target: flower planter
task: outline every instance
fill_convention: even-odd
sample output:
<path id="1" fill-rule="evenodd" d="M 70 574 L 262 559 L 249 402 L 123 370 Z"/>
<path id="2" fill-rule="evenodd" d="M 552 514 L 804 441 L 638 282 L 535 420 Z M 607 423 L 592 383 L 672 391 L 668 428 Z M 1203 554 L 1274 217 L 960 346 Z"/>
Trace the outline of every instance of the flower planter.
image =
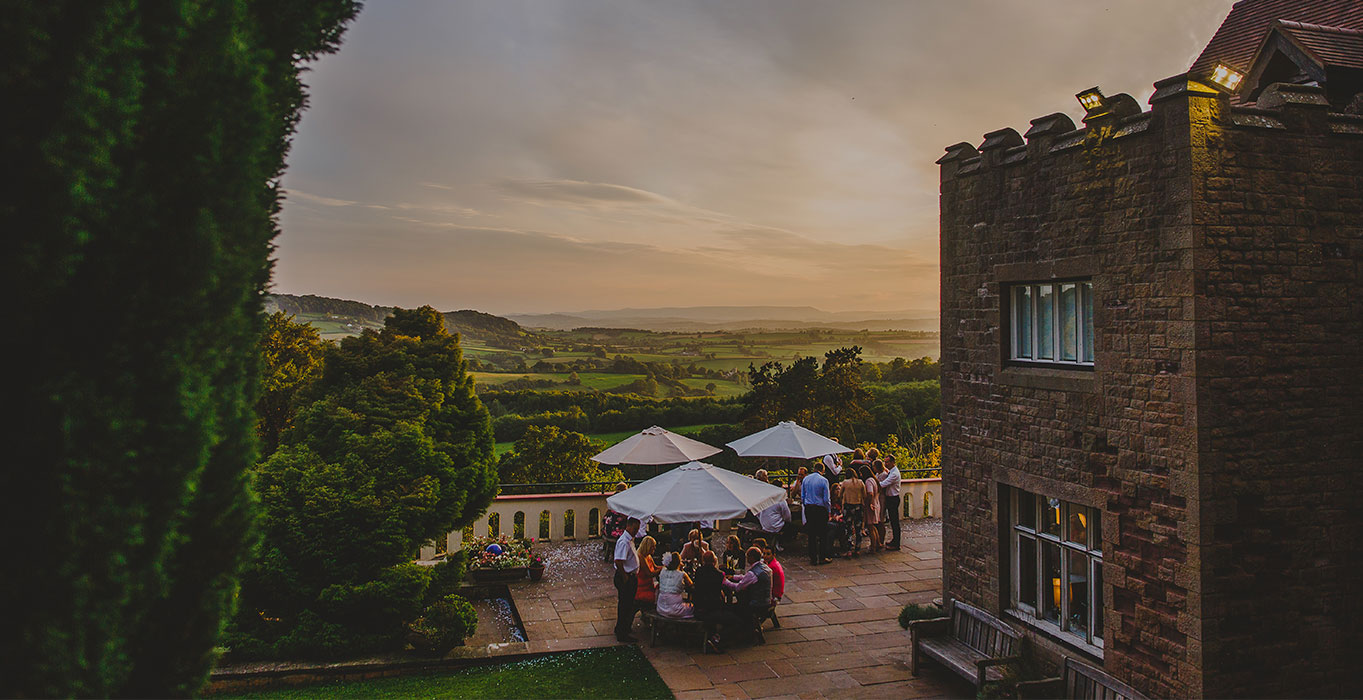
<path id="1" fill-rule="evenodd" d="M 474 582 L 481 583 L 504 582 L 516 581 L 525 578 L 527 574 L 527 567 L 511 567 L 502 569 L 473 568 L 469 569 L 469 573 Z"/>
<path id="2" fill-rule="evenodd" d="M 533 566 L 528 569 L 529 576 L 532 581 L 540 581 L 544 572 L 544 566 Z"/>

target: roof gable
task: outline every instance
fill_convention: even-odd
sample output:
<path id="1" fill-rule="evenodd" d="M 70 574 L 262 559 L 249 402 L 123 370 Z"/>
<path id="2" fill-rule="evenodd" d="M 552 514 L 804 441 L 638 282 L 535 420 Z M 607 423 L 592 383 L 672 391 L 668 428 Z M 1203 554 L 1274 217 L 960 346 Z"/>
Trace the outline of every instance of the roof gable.
<path id="1" fill-rule="evenodd" d="M 1221 62 L 1242 73 L 1249 70 L 1259 49 L 1279 19 L 1294 23 L 1346 30 L 1363 30 L 1363 0 L 1242 0 L 1233 6 L 1227 17 L 1190 69 L 1193 74 L 1208 72 Z M 1292 35 L 1305 45 L 1298 32 L 1319 36 L 1320 32 L 1307 29 L 1296 29 Z"/>

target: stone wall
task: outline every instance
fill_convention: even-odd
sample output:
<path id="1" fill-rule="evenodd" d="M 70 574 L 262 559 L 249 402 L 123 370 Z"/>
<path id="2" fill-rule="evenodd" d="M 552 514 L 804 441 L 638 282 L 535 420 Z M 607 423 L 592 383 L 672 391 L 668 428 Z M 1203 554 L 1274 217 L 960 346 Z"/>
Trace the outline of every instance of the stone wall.
<path id="1" fill-rule="evenodd" d="M 1278 116 L 1232 109 L 1213 92 L 1183 78 L 1159 83 L 1151 112 L 1140 115 L 1129 97 L 1079 131 L 1061 114 L 1035 120 L 1025 141 L 1013 130 L 993 132 L 980 147 L 953 145 L 941 162 L 944 524 L 945 593 L 1001 614 L 1008 604 L 1001 483 L 1102 508 L 1107 616 L 1102 666 L 1153 697 L 1329 691 L 1345 666 L 1317 627 L 1294 627 L 1292 622 L 1339 616 L 1323 628 L 1339 636 L 1358 626 L 1358 605 L 1342 588 L 1358 580 L 1359 520 L 1345 506 L 1359 503 L 1359 410 L 1344 398 L 1361 389 L 1359 288 L 1359 139 L 1319 112 L 1312 127 L 1307 108 L 1286 104 Z M 1095 283 L 1095 371 L 1009 367 L 1003 360 L 1003 285 L 1089 275 Z M 1264 686 L 1265 671 L 1283 665 L 1282 655 L 1292 656 L 1291 685 Z M 1263 635 L 1263 619 L 1271 619 L 1275 635 Z"/>
<path id="2" fill-rule="evenodd" d="M 1363 300 L 1359 268 L 1363 255 L 1363 119 L 1331 115 L 1319 90 L 1283 87 L 1259 99 L 1267 113 L 1231 112 L 1218 103 L 1209 104 L 1194 144 L 1194 187 L 1200 248 L 1196 376 L 1199 418 L 1199 469 L 1203 491 L 1202 607 L 1208 690 L 1220 696 L 1335 696 L 1358 695 L 1357 664 L 1363 644 L 1360 584 L 1363 579 Z M 1236 125 L 1257 118 L 1257 129 Z"/>

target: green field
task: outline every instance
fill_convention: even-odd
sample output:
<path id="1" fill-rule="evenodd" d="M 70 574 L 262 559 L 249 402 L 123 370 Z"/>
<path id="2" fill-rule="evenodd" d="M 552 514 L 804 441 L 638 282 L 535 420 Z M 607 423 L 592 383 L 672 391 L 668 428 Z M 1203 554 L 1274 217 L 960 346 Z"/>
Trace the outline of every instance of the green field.
<path id="1" fill-rule="evenodd" d="M 298 688 L 283 688 L 239 695 L 221 696 L 229 698 L 266 698 L 282 700 L 299 700 L 315 698 L 622 698 L 673 698 L 672 692 L 636 646 L 617 646 L 568 652 L 492 665 L 479 665 L 442 673 L 328 683 Z"/>

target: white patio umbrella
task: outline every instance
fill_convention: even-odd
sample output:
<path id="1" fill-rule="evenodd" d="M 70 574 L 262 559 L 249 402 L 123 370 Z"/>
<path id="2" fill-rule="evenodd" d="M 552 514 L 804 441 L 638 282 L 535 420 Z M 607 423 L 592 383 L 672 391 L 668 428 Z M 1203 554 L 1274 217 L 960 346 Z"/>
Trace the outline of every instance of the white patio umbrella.
<path id="1" fill-rule="evenodd" d="M 792 421 L 783 421 L 772 427 L 726 444 L 742 457 L 781 457 L 811 459 L 825 455 L 852 452 L 852 450 L 832 440 L 800 426 Z"/>
<path id="2" fill-rule="evenodd" d="M 785 491 L 779 487 L 704 463 L 690 462 L 607 498 L 607 505 L 610 509 L 642 520 L 648 517 L 663 523 L 678 523 L 737 518 L 749 511 L 758 512 L 784 499 Z"/>
<path id="3" fill-rule="evenodd" d="M 657 465 L 676 464 L 695 461 L 721 452 L 723 448 L 718 448 L 672 432 L 654 425 L 589 458 L 600 463 L 615 465 Z"/>

